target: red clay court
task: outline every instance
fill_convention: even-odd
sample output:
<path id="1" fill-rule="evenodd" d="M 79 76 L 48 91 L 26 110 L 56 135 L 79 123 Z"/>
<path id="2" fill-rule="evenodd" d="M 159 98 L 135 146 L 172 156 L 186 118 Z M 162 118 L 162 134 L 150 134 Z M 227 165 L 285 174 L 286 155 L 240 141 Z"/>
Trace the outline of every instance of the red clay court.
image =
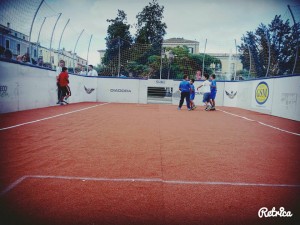
<path id="1" fill-rule="evenodd" d="M 191 113 L 184 108 L 179 112 L 176 106 L 152 104 L 79 103 L 60 107 L 51 107 L 4 114 L 0 114 L 0 145 L 1 149 L 0 166 L 0 225 L 19 224 L 91 224 L 228 224 L 300 224 L 300 122 L 294 121 L 236 108 L 220 107 L 216 111 L 208 112 L 199 107 Z M 292 213 L 293 217 L 270 217 L 258 218 L 258 212 L 263 207 L 279 211 L 280 207 Z"/>

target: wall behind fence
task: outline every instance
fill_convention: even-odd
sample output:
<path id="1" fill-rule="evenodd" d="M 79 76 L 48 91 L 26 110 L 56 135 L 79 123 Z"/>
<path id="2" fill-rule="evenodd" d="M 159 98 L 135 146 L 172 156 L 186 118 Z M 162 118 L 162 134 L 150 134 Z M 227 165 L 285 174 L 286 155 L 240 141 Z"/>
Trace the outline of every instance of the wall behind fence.
<path id="1" fill-rule="evenodd" d="M 216 106 L 222 106 L 237 107 L 300 121 L 300 75 L 245 81 L 236 81 L 232 82 L 224 81 L 217 81 L 217 89 Z M 57 100 L 56 79 L 56 72 L 54 71 L 17 63 L 0 62 L 0 113 L 4 113 L 32 109 L 52 106 L 56 105 Z M 70 75 L 70 86 L 72 93 L 69 103 L 86 102 L 105 102 L 134 103 L 147 104 L 147 91 L 148 87 L 164 87 L 173 88 L 172 104 L 177 105 L 180 98 L 180 93 L 178 89 L 180 81 L 176 80 L 146 80 L 119 78 L 88 77 L 84 76 Z M 200 88 L 196 93 L 195 101 L 196 105 L 202 105 L 203 92 Z M 203 81 L 196 81 L 194 85 L 197 88 Z"/>

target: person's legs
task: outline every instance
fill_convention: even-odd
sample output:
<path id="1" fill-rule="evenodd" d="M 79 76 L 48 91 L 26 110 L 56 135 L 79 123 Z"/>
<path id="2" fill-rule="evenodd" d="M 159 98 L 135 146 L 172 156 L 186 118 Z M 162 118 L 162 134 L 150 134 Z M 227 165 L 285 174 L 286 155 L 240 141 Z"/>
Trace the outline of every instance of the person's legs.
<path id="1" fill-rule="evenodd" d="M 61 94 L 61 88 L 59 84 L 57 82 L 57 96 L 58 100 L 57 104 L 61 103 L 60 102 L 61 96 L 62 92 Z"/>
<path id="2" fill-rule="evenodd" d="M 211 102 L 212 110 L 216 109 L 215 108 L 215 102 L 216 92 L 212 92 L 210 98 L 211 96 Z"/>
<path id="3" fill-rule="evenodd" d="M 181 92 L 181 96 L 178 108 L 181 109 L 182 106 L 184 101 L 184 92 Z"/>
<path id="4" fill-rule="evenodd" d="M 61 106 L 63 104 L 65 96 L 67 95 L 67 89 L 68 88 L 64 87 L 59 88 L 61 89 L 61 94 L 60 101 L 59 99 Z"/>
<path id="5" fill-rule="evenodd" d="M 190 93 L 188 92 L 186 92 L 185 95 L 187 108 L 190 109 L 191 108 L 190 105 Z"/>
<path id="6" fill-rule="evenodd" d="M 190 108 L 193 109 L 194 105 L 193 99 L 190 99 Z"/>
<path id="7" fill-rule="evenodd" d="M 69 86 L 66 86 L 66 90 L 67 92 L 65 98 L 65 100 L 67 100 L 69 96 L 70 98 L 71 95 L 71 91 Z"/>
<path id="8" fill-rule="evenodd" d="M 206 111 L 210 110 L 211 106 L 209 105 L 210 99 L 210 93 L 204 93 L 203 97 L 203 101 L 205 104 L 205 109 Z"/>

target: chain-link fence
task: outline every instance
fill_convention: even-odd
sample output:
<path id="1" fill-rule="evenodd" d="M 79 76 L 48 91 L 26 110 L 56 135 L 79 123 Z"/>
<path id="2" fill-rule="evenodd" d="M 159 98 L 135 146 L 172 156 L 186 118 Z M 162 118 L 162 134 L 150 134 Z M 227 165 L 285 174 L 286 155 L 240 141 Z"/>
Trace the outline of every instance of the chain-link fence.
<path id="1" fill-rule="evenodd" d="M 72 22 L 72 18 L 66 18 L 62 13 L 58 12 L 51 7 L 47 1 L 41 0 L 2 0 L 0 10 L 0 38 L 1 57 L 39 65 L 55 69 L 61 59 L 65 61 L 65 65 L 73 72 L 79 72 L 82 67 L 86 67 L 88 63 L 90 45 L 92 41 L 92 35 L 76 24 Z"/>

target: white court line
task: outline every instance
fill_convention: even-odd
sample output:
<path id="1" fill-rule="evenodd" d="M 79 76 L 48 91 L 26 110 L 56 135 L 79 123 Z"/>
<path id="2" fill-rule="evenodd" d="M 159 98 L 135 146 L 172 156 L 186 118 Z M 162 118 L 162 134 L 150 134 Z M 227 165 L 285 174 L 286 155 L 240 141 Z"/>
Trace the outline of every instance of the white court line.
<path id="1" fill-rule="evenodd" d="M 236 114 L 230 113 L 226 111 L 221 110 L 217 110 L 227 114 L 241 118 L 252 122 L 256 122 L 264 126 L 266 126 L 280 131 L 291 134 L 298 136 L 300 136 L 300 133 L 297 133 L 285 130 L 271 125 L 266 124 L 262 122 L 250 119 L 246 117 L 241 116 Z"/>
<path id="2" fill-rule="evenodd" d="M 104 103 L 102 104 L 97 104 L 97 105 L 84 108 L 72 111 L 66 113 L 60 114 L 53 116 L 44 118 L 37 120 L 32 121 L 23 123 L 8 127 L 0 128 L 0 132 L 2 130 L 4 130 L 10 129 L 22 126 L 29 124 L 40 122 L 46 120 L 52 119 L 58 117 L 70 114 L 82 111 L 96 107 L 101 106 L 108 104 L 110 103 Z"/>
<path id="3" fill-rule="evenodd" d="M 28 177 L 26 176 L 24 176 L 20 178 L 11 184 L 6 188 L 2 191 L 1 190 L 0 196 L 2 196 L 14 188 L 24 180 Z"/>
<path id="4" fill-rule="evenodd" d="M 216 185 L 227 186 L 241 186 L 264 187 L 271 187 L 275 188 L 279 187 L 288 188 L 300 188 L 300 184 L 272 184 L 256 183 L 234 182 L 219 182 L 199 181 L 195 181 L 173 180 L 163 180 L 159 178 L 102 178 L 84 177 L 62 176 L 58 176 L 36 175 L 27 175 L 29 176 L 24 176 L 20 178 L 10 185 L 0 193 L 0 196 L 2 196 L 9 192 L 26 179 L 30 178 L 37 179 L 53 179 L 72 180 L 91 181 L 106 182 L 110 182 L 125 183 L 123 182 L 132 183 L 161 183 L 177 185 L 213 185 L 218 186 Z"/>

